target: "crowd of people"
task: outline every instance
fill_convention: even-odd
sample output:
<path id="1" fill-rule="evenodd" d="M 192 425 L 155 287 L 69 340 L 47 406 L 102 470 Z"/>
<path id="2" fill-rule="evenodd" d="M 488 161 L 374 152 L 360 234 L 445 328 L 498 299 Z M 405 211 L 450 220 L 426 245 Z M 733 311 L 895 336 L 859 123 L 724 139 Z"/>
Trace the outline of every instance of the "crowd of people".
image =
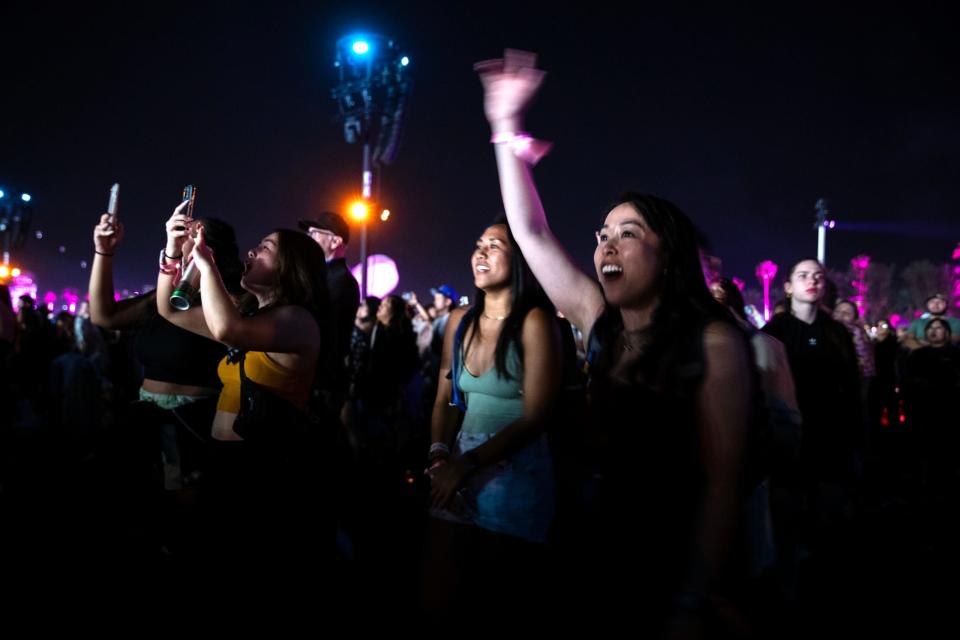
<path id="1" fill-rule="evenodd" d="M 841 588 L 832 582 L 875 506 L 902 502 L 928 526 L 948 521 L 958 495 L 956 392 L 960 390 L 960 320 L 948 314 L 949 298 L 932 291 L 924 313 L 907 326 L 864 322 L 854 301 L 830 300 L 826 271 L 816 259 L 799 258 L 787 274 L 781 308 L 761 329 L 748 320 L 739 288 L 727 278 L 706 281 L 695 222 L 670 200 L 629 191 L 608 206 L 596 232 L 593 273 L 582 273 L 551 231 L 531 170 L 545 146 L 524 133 L 523 116 L 544 78 L 529 54 L 509 50 L 503 59 L 478 64 L 506 216 L 476 223 L 477 239 L 469 261 L 475 293 L 465 306 L 449 284 L 439 284 L 426 307 L 415 293 L 363 298 L 344 261 L 351 229 L 330 211 L 300 221 L 300 230 L 268 229 L 258 245 L 241 255 L 230 223 L 187 215 L 183 202 L 168 219 L 155 290 L 123 301 L 115 297 L 112 263 L 123 247 L 124 225 L 107 213 L 95 224 L 88 306 L 48 318 L 28 296 L 15 302 L 0 288 L 3 423 L 0 497 L 5 519 L 43 513 L 42 526 L 5 527 L 3 553 L 27 565 L 42 558 L 59 566 L 91 557 L 204 584 L 234 603 L 319 593 L 348 612 L 387 611 L 421 621 L 504 620 L 626 622 L 642 632 L 671 637 L 782 637 L 802 627 L 806 614 Z M 183 311 L 169 300 L 190 269 L 199 272 L 198 292 Z M 62 527 L 72 522 L 86 529 L 65 546 Z"/>

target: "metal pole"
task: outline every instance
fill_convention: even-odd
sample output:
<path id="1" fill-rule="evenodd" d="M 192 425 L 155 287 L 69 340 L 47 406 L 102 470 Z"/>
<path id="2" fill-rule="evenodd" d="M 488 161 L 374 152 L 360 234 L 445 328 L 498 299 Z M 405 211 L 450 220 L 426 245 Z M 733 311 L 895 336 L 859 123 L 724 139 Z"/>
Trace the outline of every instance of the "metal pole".
<path id="1" fill-rule="evenodd" d="M 11 232 L 10 225 L 10 208 L 4 207 L 5 210 L 0 218 L 0 231 L 3 235 L 3 248 L 2 261 L 5 266 L 9 265 L 10 257 L 10 236 Z"/>
<path id="2" fill-rule="evenodd" d="M 369 212 L 369 208 L 372 192 L 372 173 L 370 157 L 370 148 L 369 141 L 365 140 L 363 148 L 362 196 L 365 202 L 368 206 L 368 215 L 361 220 L 361 285 L 362 297 L 366 298 L 368 294 L 368 275 L 367 252 L 367 231 Z"/>
<path id="3" fill-rule="evenodd" d="M 817 257 L 819 262 L 823 265 L 825 265 L 825 250 L 826 228 L 821 224 L 818 230 L 818 240 Z"/>
<path id="4" fill-rule="evenodd" d="M 815 206 L 817 211 L 816 221 L 818 234 L 817 258 L 820 263 L 825 266 L 825 250 L 827 215 L 828 213 L 825 200 L 821 198 L 817 202 Z"/>

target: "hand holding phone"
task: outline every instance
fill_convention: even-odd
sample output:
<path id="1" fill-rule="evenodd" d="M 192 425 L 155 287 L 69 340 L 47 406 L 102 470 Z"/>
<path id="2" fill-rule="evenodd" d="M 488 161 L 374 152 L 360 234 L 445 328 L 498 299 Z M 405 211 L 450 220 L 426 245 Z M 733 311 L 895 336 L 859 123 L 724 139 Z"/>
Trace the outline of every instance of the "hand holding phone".
<path id="1" fill-rule="evenodd" d="M 183 187 L 181 203 L 186 203 L 186 207 L 181 214 L 189 220 L 192 220 L 196 197 L 196 186 L 189 184 Z M 174 230 L 181 231 L 186 230 L 187 226 L 177 226 Z"/>

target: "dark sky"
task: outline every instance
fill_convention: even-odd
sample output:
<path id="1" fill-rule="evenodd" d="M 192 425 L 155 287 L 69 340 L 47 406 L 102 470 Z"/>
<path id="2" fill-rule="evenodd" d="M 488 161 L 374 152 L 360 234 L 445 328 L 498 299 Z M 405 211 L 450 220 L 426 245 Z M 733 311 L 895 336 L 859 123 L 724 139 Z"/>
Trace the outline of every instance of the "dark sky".
<path id="1" fill-rule="evenodd" d="M 156 255 L 164 242 L 163 225 L 186 182 L 199 184 L 198 215 L 217 215 L 234 223 L 244 249 L 275 226 L 290 226 L 313 211 L 339 207 L 360 187 L 360 148 L 345 143 L 331 96 L 335 39 L 360 28 L 391 35 L 410 53 L 415 84 L 400 156 L 382 175 L 382 199 L 395 216 L 370 232 L 374 251 L 390 254 L 400 265 L 401 288 L 421 291 L 444 280 L 469 294 L 469 256 L 473 240 L 502 207 L 473 61 L 496 56 L 507 46 L 537 51 L 550 76 L 528 120 L 529 130 L 557 145 L 535 172 L 554 229 L 577 259 L 589 266 L 595 230 L 606 203 L 626 188 L 654 192 L 678 202 L 706 233 L 729 274 L 752 280 L 753 267 L 764 258 L 781 263 L 815 252 L 814 202 L 826 196 L 842 227 L 828 238 L 828 263 L 837 268 L 858 252 L 901 265 L 918 258 L 946 261 L 960 237 L 960 86 L 957 81 L 958 44 L 948 3 L 859 4 L 859 9 L 796 3 L 733 3 L 705 12 L 670 3 L 635 3 L 634 12 L 581 2 L 582 11 L 557 12 L 559 4 L 393 3 L 137 3 L 56 5 L 35 2 L 4 5 L 0 18 L 3 90 L 0 123 L 0 186 L 34 194 L 34 228 L 45 231 L 16 254 L 14 260 L 35 272 L 42 290 L 74 285 L 85 291 L 87 274 L 79 262 L 92 256 L 91 234 L 113 181 L 121 181 L 126 240 L 116 260 L 118 286 L 134 288 L 155 280 Z M 353 242 L 348 259 L 356 262 L 359 242 Z"/>

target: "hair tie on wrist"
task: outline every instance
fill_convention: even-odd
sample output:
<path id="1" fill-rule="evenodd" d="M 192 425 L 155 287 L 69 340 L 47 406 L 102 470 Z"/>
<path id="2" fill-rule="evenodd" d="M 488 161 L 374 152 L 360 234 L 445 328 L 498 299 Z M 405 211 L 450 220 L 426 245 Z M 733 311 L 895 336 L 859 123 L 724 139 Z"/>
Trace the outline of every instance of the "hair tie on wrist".
<path id="1" fill-rule="evenodd" d="M 111 253 L 99 252 L 101 251 L 95 249 L 95 254 L 108 257 L 113 257 L 115 253 Z"/>
<path id="2" fill-rule="evenodd" d="M 552 147 L 552 143 L 535 139 L 529 133 L 523 132 L 501 132 L 494 134 L 491 138 L 491 143 L 496 144 L 507 144 L 515 156 L 525 162 L 532 166 L 537 164 L 544 156 L 548 154 Z"/>
<path id="3" fill-rule="evenodd" d="M 177 273 L 181 266 L 179 262 L 166 263 L 166 259 L 176 260 L 176 258 L 170 258 L 166 256 L 165 251 L 162 250 L 159 259 L 159 269 L 161 273 L 168 275 L 173 275 Z"/>

